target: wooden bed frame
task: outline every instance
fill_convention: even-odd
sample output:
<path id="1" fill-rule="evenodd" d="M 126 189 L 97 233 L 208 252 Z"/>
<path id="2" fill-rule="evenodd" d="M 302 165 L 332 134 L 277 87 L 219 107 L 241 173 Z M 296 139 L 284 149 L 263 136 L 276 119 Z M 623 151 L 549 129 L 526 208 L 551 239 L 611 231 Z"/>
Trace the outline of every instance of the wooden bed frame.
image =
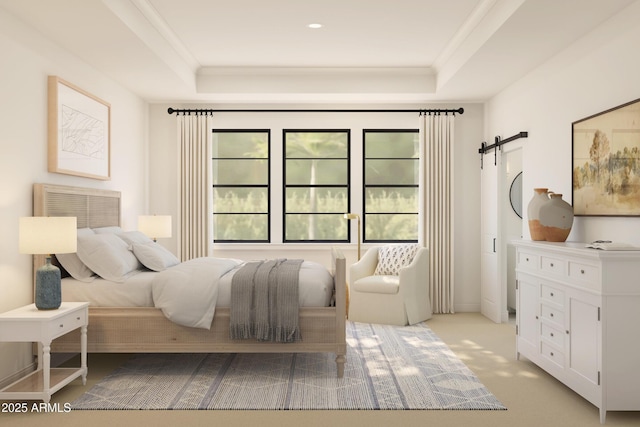
<path id="1" fill-rule="evenodd" d="M 334 248 L 332 252 L 332 273 L 335 285 L 335 306 L 314 308 L 300 307 L 300 327 L 303 341 L 292 343 L 259 342 L 254 340 L 230 340 L 229 335 L 229 321 L 230 309 L 216 308 L 211 330 L 186 327 L 173 323 L 164 316 L 160 309 L 144 307 L 140 308 L 118 307 L 89 307 L 88 352 L 99 353 L 296 353 L 336 353 L 337 377 L 343 376 L 346 357 L 346 261 L 340 251 Z M 43 184 L 34 184 L 34 216 L 77 216 L 77 228 L 93 228 L 120 225 L 120 192 L 116 191 Z M 52 343 L 52 352 L 79 352 L 80 340 L 76 331 L 59 338 Z M 45 263 L 44 256 L 36 255 L 34 259 L 34 270 Z"/>

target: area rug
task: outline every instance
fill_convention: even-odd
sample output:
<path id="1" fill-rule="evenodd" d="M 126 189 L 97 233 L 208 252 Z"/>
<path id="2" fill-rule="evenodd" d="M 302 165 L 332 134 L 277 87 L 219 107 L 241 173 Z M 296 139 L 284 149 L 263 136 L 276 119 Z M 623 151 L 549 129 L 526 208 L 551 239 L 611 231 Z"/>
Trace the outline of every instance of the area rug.
<path id="1" fill-rule="evenodd" d="M 403 327 L 347 322 L 347 362 L 343 378 L 337 378 L 334 354 L 141 354 L 134 357 L 71 403 L 72 409 L 112 409 L 295 410 L 436 410 L 505 410 L 504 406 L 430 329 L 425 323 Z"/>

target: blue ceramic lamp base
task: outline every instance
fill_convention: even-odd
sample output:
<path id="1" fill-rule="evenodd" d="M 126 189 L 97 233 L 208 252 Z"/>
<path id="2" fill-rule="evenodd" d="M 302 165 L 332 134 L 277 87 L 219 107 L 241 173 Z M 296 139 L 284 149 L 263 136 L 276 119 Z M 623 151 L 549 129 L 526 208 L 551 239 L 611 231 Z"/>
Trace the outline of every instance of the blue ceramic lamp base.
<path id="1" fill-rule="evenodd" d="M 47 256 L 45 265 L 39 268 L 36 273 L 35 305 L 40 310 L 49 310 L 58 309 L 61 304 L 61 273 L 59 268 L 51 264 L 51 258 Z"/>

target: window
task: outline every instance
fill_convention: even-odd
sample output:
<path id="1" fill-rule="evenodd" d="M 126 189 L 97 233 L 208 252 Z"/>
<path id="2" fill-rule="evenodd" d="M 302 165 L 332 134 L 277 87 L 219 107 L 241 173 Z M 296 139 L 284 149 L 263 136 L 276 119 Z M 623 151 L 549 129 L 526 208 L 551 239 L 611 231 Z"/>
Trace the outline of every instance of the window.
<path id="1" fill-rule="evenodd" d="M 418 211 L 419 157 L 418 130 L 363 130 L 364 150 L 364 163 L 363 167 L 364 179 L 363 205 L 364 209 L 363 220 L 363 242 L 417 242 L 418 234 Z"/>
<path id="2" fill-rule="evenodd" d="M 348 242 L 348 227 L 343 214 L 349 211 L 349 189 L 350 177 L 349 162 L 350 130 L 283 130 L 284 158 L 284 213 L 283 242 Z"/>
<path id="3" fill-rule="evenodd" d="M 270 130 L 214 130 L 212 146 L 213 194 L 213 224 L 214 242 L 270 242 L 270 190 Z"/>

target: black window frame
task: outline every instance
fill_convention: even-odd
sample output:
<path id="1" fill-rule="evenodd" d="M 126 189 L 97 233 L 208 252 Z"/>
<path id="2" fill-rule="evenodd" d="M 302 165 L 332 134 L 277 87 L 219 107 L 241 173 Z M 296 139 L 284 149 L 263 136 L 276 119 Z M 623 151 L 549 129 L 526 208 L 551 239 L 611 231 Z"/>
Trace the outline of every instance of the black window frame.
<path id="1" fill-rule="evenodd" d="M 259 215 L 266 215 L 267 219 L 267 239 L 251 239 L 247 240 L 229 239 L 214 239 L 214 243 L 271 243 L 271 204 L 272 200 L 271 187 L 271 129 L 213 129 L 212 133 L 267 133 L 267 158 L 254 157 L 252 158 L 221 158 L 212 156 L 212 162 L 218 159 L 231 160 L 245 160 L 249 159 L 254 160 L 267 160 L 267 184 L 222 185 L 218 185 L 212 184 L 212 194 L 215 188 L 266 188 L 267 194 L 267 212 L 259 213 Z M 215 224 L 215 215 L 246 215 L 246 212 L 226 212 L 222 214 L 215 214 L 215 206 L 212 215 L 213 224 Z M 212 201 L 215 205 L 215 200 Z"/>
<path id="2" fill-rule="evenodd" d="M 287 215 L 306 214 L 310 212 L 287 212 L 287 189 L 290 188 L 346 188 L 347 200 L 347 210 L 345 213 L 350 211 L 351 205 L 351 129 L 282 129 L 282 151 L 283 165 L 282 186 L 283 190 L 282 197 L 283 208 L 282 215 L 282 239 L 283 243 L 350 243 L 350 221 L 347 221 L 347 230 L 346 239 L 306 240 L 295 240 L 287 239 Z M 346 186 L 342 185 L 305 185 L 297 184 L 287 185 L 287 160 L 298 159 L 298 158 L 287 158 L 287 133 L 345 133 L 347 138 L 347 150 L 346 158 L 326 158 L 334 160 L 345 160 L 347 168 L 346 173 L 347 181 Z M 315 212 L 314 215 L 334 215 L 337 213 Z M 299 158 L 303 159 L 309 158 Z"/>
<path id="3" fill-rule="evenodd" d="M 368 158 L 366 149 L 367 133 L 419 133 L 419 129 L 363 129 L 362 132 L 362 223 L 362 243 L 417 243 L 418 239 L 367 239 L 367 218 L 368 214 L 374 214 L 367 212 L 367 188 L 417 188 L 419 192 L 420 183 L 408 185 L 409 184 L 385 185 L 367 185 L 367 179 L 366 175 L 367 167 L 367 160 L 416 160 L 420 163 L 420 158 L 404 158 L 400 157 L 386 158 Z M 414 213 L 407 213 L 403 212 L 402 214 L 419 216 L 419 206 L 417 206 L 418 210 Z M 377 215 L 384 214 L 400 214 L 397 212 L 376 212 Z"/>

